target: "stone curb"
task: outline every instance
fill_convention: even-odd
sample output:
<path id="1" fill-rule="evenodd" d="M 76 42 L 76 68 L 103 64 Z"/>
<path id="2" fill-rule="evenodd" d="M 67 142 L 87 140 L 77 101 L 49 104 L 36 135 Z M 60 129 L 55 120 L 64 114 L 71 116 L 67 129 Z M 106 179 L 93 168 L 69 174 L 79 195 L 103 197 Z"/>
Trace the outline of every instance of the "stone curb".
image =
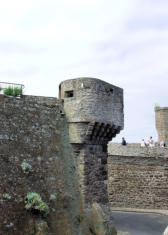
<path id="1" fill-rule="evenodd" d="M 145 213 L 154 213 L 158 214 L 167 215 L 168 217 L 168 210 L 151 209 L 143 209 L 129 208 L 125 208 L 119 207 L 121 208 L 115 207 L 111 207 L 112 211 L 116 211 L 129 212 Z"/>

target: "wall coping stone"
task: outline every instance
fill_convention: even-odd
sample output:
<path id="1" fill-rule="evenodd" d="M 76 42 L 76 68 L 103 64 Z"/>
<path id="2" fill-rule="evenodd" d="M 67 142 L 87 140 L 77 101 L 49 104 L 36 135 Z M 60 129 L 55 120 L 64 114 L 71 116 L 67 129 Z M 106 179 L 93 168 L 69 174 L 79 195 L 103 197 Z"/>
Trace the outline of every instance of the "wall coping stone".
<path id="1" fill-rule="evenodd" d="M 132 208 L 116 207 L 111 207 L 112 211 L 116 211 L 129 212 L 145 213 L 152 213 L 159 214 L 168 215 L 168 210 L 152 209 L 142 209 Z"/>

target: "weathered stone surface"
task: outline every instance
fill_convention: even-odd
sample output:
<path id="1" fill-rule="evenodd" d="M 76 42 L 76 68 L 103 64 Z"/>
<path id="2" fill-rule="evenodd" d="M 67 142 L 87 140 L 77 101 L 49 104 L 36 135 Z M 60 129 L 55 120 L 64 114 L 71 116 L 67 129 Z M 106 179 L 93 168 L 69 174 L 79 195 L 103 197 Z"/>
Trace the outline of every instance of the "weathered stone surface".
<path id="1" fill-rule="evenodd" d="M 92 206 L 91 210 L 91 214 L 93 226 L 93 230 L 96 235 L 116 235 L 117 233 L 115 229 L 116 228 L 113 228 L 109 227 L 109 222 L 107 218 L 106 219 L 106 214 L 98 203 L 93 203 Z"/>
<path id="2" fill-rule="evenodd" d="M 95 135 L 99 137 L 103 137 L 103 134 L 107 134 L 108 125 L 110 125 L 111 131 L 112 136 L 107 136 L 106 144 L 113 137 L 121 130 L 123 129 L 124 122 L 123 107 L 123 91 L 121 88 L 117 87 L 98 79 L 92 78 L 78 78 L 64 81 L 60 84 L 59 97 L 64 99 L 64 108 L 67 118 L 70 123 L 70 138 L 72 143 L 83 143 L 85 139 L 86 130 L 92 134 L 94 129 L 88 129 L 88 124 L 92 123 L 101 124 L 101 128 L 95 125 Z M 104 124 L 107 127 L 104 130 Z M 113 129 L 115 131 L 113 134 Z"/>
<path id="3" fill-rule="evenodd" d="M 47 225 L 46 221 L 42 220 L 37 220 L 35 224 L 35 235 L 47 235 L 49 231 L 48 225 Z"/>
<path id="4" fill-rule="evenodd" d="M 102 145 L 86 145 L 78 144 L 80 145 L 73 144 L 73 150 L 75 154 L 76 163 L 77 165 L 77 169 L 80 181 L 81 192 L 82 192 L 84 202 L 87 203 L 92 204 L 93 202 L 97 202 L 103 204 L 104 204 L 108 203 L 107 182 L 108 177 L 107 164 L 107 153 L 103 152 Z"/>
<path id="5" fill-rule="evenodd" d="M 89 78 L 85 77 L 87 78 L 82 78 L 72 79 L 64 81 L 60 84 L 60 93 L 59 97 L 63 99 L 65 103 L 66 103 L 64 107 L 66 111 L 67 116 L 69 120 L 73 120 L 73 122 L 90 121 L 94 121 L 98 119 L 107 122 L 112 122 L 119 126 L 123 127 L 123 91 L 121 88 L 117 87 L 98 79 L 93 78 Z M 66 97 L 66 93 L 73 90 L 73 96 Z"/>
<path id="6" fill-rule="evenodd" d="M 34 97 L 25 96 L 20 99 L 0 95 L 0 131 L 1 135 L 0 146 L 1 168 L 0 175 L 0 208 L 1 212 L 0 227 L 0 234 L 7 235 L 31 235 L 38 234 L 42 234 L 48 225 L 48 234 L 68 235 L 90 234 L 87 224 L 83 222 L 76 223 L 77 217 L 85 217 L 77 179 L 72 149 L 69 143 L 68 129 L 66 117 L 62 116 L 63 108 L 60 101 L 54 98 Z M 50 210 L 49 214 L 43 218 L 43 227 L 38 222 L 42 215 L 37 212 L 35 214 L 25 209 L 25 198 L 28 192 L 36 192 L 40 194 L 44 202 L 46 202 Z M 32 169 L 28 172 L 24 172 L 21 166 L 24 160 L 31 165 Z M 52 194 L 57 196 L 55 200 L 50 200 Z"/>
<path id="7" fill-rule="evenodd" d="M 160 209 L 164 210 L 168 209 L 168 148 L 163 148 L 158 147 L 152 148 L 148 147 L 144 148 L 140 147 L 140 144 L 128 144 L 127 146 L 123 146 L 120 144 L 114 143 L 109 144 L 108 170 L 109 182 L 108 187 L 109 195 L 109 199 L 112 207 L 116 207 L 148 209 Z"/>

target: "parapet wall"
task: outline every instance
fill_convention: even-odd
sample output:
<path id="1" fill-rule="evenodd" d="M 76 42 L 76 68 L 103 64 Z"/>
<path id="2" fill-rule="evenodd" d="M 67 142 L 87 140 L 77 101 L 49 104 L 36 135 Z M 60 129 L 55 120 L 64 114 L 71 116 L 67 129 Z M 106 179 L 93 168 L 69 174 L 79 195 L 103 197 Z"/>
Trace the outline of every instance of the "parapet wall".
<path id="1" fill-rule="evenodd" d="M 109 143 L 108 148 L 108 154 L 111 155 L 128 156 L 134 156 L 140 157 L 138 156 L 150 157 L 168 156 L 168 148 L 158 147 L 141 147 L 139 143 L 129 143 L 125 146 L 124 146 L 119 143 Z"/>
<path id="2" fill-rule="evenodd" d="M 112 207 L 130 208 L 151 209 L 168 209 L 168 148 L 152 147 L 154 148 L 146 147 L 142 148 L 139 144 L 128 144 L 127 146 L 123 146 L 118 143 L 109 143 L 108 171 L 109 181 L 108 183 L 109 199 Z"/>

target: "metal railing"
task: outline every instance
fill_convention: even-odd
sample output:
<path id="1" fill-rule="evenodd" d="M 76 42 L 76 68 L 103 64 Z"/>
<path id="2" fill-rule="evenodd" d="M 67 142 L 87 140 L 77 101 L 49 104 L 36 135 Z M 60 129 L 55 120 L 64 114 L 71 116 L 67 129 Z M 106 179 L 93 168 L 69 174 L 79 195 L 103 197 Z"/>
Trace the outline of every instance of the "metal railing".
<path id="1" fill-rule="evenodd" d="M 24 85 L 22 84 L 14 83 L 4 82 L 0 82 L 0 94 L 6 94 L 6 90 L 8 89 L 16 91 L 15 90 L 17 89 L 18 91 L 17 87 L 18 88 L 22 91 L 19 92 L 19 96 L 20 95 L 24 94 L 23 93 Z M 14 93 L 16 94 L 13 96 L 17 96 L 18 94 Z"/>
<path id="2" fill-rule="evenodd" d="M 23 90 L 24 89 L 24 85 L 22 84 L 13 83 L 5 82 L 0 82 L 0 87 L 2 90 L 7 88 L 10 87 L 14 88 L 15 87 L 19 87 Z"/>

